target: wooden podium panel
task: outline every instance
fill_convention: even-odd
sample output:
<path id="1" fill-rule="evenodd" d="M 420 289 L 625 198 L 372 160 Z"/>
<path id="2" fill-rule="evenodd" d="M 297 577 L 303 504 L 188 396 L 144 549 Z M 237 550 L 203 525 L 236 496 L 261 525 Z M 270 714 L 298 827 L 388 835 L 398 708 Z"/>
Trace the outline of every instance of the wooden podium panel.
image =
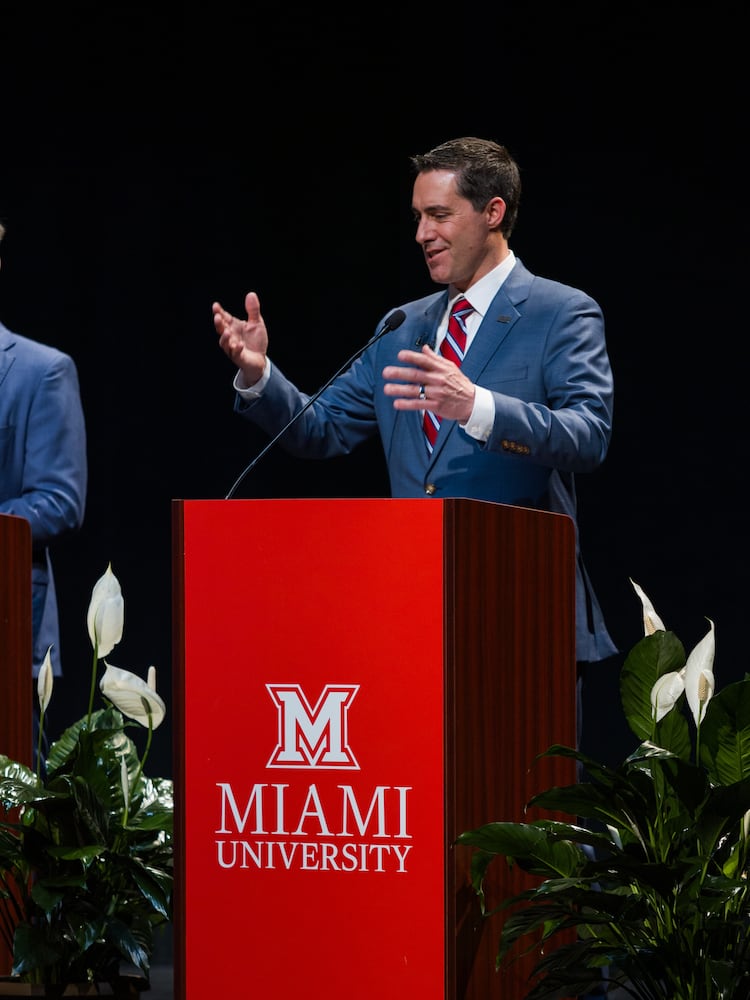
<path id="1" fill-rule="evenodd" d="M 26 519 L 0 513 L 0 660 L 2 664 L 3 694 L 0 700 L 0 752 L 31 767 L 32 761 L 32 602 L 31 579 L 32 550 L 30 525 Z"/>
<path id="2" fill-rule="evenodd" d="M 28 520 L 12 515 L 0 514 L 0 676 L 2 680 L 2 695 L 0 699 L 0 753 L 31 767 L 33 738 L 32 715 L 32 603 L 31 572 L 32 554 L 31 529 Z M 12 955 L 0 939 L 0 975 L 9 975 L 12 964 Z"/>
<path id="3" fill-rule="evenodd" d="M 519 819 L 531 793 L 574 776 L 557 761 L 531 770 L 534 755 L 552 743 L 575 740 L 574 541 L 572 521 L 562 516 L 468 500 L 289 500 L 174 501 L 175 741 L 176 822 L 175 985 L 178 1000 L 235 995 L 336 1000 L 484 999 L 493 995 L 522 996 L 528 964 L 501 978 L 493 969 L 498 934 L 481 916 L 468 880 L 469 852 L 453 845 L 458 832 L 494 819 Z M 498 866 L 499 891 L 506 895 L 513 884 Z"/>

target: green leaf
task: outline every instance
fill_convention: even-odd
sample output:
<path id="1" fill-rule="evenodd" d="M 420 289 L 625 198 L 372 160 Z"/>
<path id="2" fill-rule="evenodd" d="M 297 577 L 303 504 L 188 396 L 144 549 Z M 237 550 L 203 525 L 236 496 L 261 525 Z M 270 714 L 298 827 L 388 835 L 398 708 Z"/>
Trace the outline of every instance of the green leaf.
<path id="1" fill-rule="evenodd" d="M 715 695 L 708 704 L 701 728 L 701 760 L 708 770 L 713 781 L 718 784 L 728 785 L 750 777 L 750 683 L 746 679 L 729 685 Z"/>
<path id="2" fill-rule="evenodd" d="M 0 755 L 0 805 L 7 811 L 37 800 L 47 794 L 44 788 L 33 771 L 24 765 L 14 761 L 4 755 Z"/>
<path id="3" fill-rule="evenodd" d="M 685 761 L 689 761 L 692 753 L 692 745 L 690 735 L 690 725 L 685 713 L 686 699 L 684 694 L 674 706 L 656 725 L 654 741 L 657 745 L 667 749 L 672 753 Z"/>
<path id="4" fill-rule="evenodd" d="M 92 714 L 90 722 L 83 718 L 74 723 L 66 729 L 58 740 L 52 743 L 47 757 L 46 766 L 48 776 L 53 777 L 59 771 L 69 773 L 80 752 L 80 743 L 81 735 L 94 729 L 98 723 L 104 721 L 104 728 L 108 728 L 104 719 L 106 710 L 101 710 Z M 121 720 L 117 728 L 123 728 Z"/>
<path id="5" fill-rule="evenodd" d="M 3 784 L 6 779 L 11 779 L 11 782 L 19 782 L 34 787 L 39 787 L 39 782 L 35 773 L 30 768 L 25 765 L 15 761 L 5 755 L 0 754 L 0 788 L 2 788 Z"/>
<path id="6" fill-rule="evenodd" d="M 14 938 L 12 974 L 20 976 L 37 969 L 55 965 L 63 956 L 64 950 L 60 941 L 49 936 L 43 928 L 33 927 L 26 923 L 22 923 L 16 927 Z"/>
<path id="7" fill-rule="evenodd" d="M 163 830 L 171 834 L 173 827 L 173 809 L 170 790 L 169 796 L 166 802 L 152 800 L 148 805 L 141 804 L 134 814 L 129 817 L 129 828 L 143 830 Z"/>
<path id="8" fill-rule="evenodd" d="M 58 846 L 54 846 L 47 848 L 47 853 L 52 857 L 67 861 L 76 860 L 91 861 L 103 853 L 105 849 L 105 844 L 96 844 L 77 847 L 72 847 L 64 845 Z"/>
<path id="9" fill-rule="evenodd" d="M 653 740 L 654 728 L 650 696 L 653 686 L 660 677 L 669 672 L 681 670 L 686 661 L 683 643 L 671 632 L 658 631 L 642 639 L 633 647 L 626 658 L 621 671 L 620 690 L 623 709 L 628 725 L 640 741 Z"/>
<path id="10" fill-rule="evenodd" d="M 149 969 L 150 948 L 144 946 L 143 942 L 126 923 L 118 919 L 112 919 L 107 922 L 105 933 L 105 938 L 114 945 L 123 957 L 147 974 Z"/>
<path id="11" fill-rule="evenodd" d="M 569 840 L 557 839 L 573 829 L 567 825 L 541 821 L 536 824 L 519 824 L 502 822 L 492 823 L 461 835 L 457 843 L 476 847 L 487 853 L 506 855 L 523 866 L 525 870 L 540 874 L 557 874 L 572 875 L 579 871 L 586 860 L 582 851 Z M 557 829 L 557 836 L 549 835 Z"/>
<path id="12" fill-rule="evenodd" d="M 79 952 L 83 956 L 103 934 L 104 915 L 94 915 L 89 911 L 85 913 L 75 910 L 67 912 L 66 922 L 74 938 Z"/>
<path id="13" fill-rule="evenodd" d="M 701 822 L 706 815 L 716 816 L 724 828 L 737 824 L 737 830 L 732 832 L 733 838 L 741 838 L 741 825 L 745 814 L 750 808 L 750 777 L 730 785 L 712 787 L 708 801 L 703 810 Z M 750 843 L 745 847 L 750 850 Z"/>
<path id="14" fill-rule="evenodd" d="M 70 888 L 79 889 L 85 885 L 85 878 L 81 875 L 77 877 L 71 877 L 67 879 L 47 880 L 41 879 L 34 882 L 31 891 L 31 899 L 44 912 L 49 920 L 54 909 L 65 899 Z"/>

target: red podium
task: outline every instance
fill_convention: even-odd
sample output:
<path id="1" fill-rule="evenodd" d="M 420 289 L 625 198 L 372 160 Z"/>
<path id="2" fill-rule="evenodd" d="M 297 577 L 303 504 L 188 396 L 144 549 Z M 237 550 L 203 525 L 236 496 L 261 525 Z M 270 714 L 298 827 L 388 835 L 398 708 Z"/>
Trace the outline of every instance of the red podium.
<path id="1" fill-rule="evenodd" d="M 470 851 L 453 846 L 458 833 L 495 819 L 519 820 L 533 792 L 575 779 L 567 761 L 533 759 L 551 744 L 575 742 L 574 528 L 566 516 L 470 500 L 283 500 L 173 501 L 176 817 L 175 996 L 180 1000 L 249 995 L 280 1000 L 324 997 L 328 1000 L 472 1000 L 523 996 L 532 960 L 495 972 L 498 924 L 481 916 L 469 879 Z M 519 876 L 497 864 L 492 896 L 506 896 L 520 887 Z"/>

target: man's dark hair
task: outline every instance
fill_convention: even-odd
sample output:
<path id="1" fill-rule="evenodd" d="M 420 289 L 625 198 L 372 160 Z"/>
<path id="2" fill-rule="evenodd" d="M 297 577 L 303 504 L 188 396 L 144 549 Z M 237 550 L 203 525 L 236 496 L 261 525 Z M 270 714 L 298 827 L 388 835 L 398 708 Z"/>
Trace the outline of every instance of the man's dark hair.
<path id="1" fill-rule="evenodd" d="M 457 190 L 460 196 L 470 201 L 476 211 L 481 211 L 493 197 L 501 197 L 506 205 L 506 212 L 500 228 L 506 239 L 510 237 L 517 217 L 521 191 L 520 171 L 518 165 L 505 147 L 492 141 L 473 137 L 463 137 L 444 142 L 426 153 L 412 156 L 410 161 L 417 174 L 437 170 L 455 171 Z"/>

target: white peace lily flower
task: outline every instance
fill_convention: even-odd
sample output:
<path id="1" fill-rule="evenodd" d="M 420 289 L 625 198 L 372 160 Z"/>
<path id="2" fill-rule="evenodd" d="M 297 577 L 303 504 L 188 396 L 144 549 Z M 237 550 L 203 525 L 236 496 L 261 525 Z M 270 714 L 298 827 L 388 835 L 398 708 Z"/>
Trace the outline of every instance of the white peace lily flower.
<path id="1" fill-rule="evenodd" d="M 666 673 L 657 680 L 653 686 L 650 695 L 652 710 L 652 716 L 657 723 L 670 711 L 685 689 L 683 671 Z"/>
<path id="2" fill-rule="evenodd" d="M 105 671 L 99 685 L 102 695 L 114 704 L 117 709 L 127 716 L 137 721 L 145 727 L 149 727 L 149 713 L 152 729 L 156 729 L 164 719 L 166 711 L 165 703 L 155 690 L 155 668 L 149 668 L 149 681 L 153 680 L 154 687 L 132 672 L 112 666 L 105 660 Z"/>
<path id="3" fill-rule="evenodd" d="M 634 588 L 642 603 L 643 609 L 643 615 L 644 631 L 646 636 L 652 635 L 658 630 L 667 631 L 665 626 L 658 614 L 656 612 L 651 601 L 647 596 L 639 585 L 631 578 L 630 581 Z"/>
<path id="4" fill-rule="evenodd" d="M 99 659 L 107 656 L 122 637 L 124 621 L 124 601 L 119 582 L 113 572 L 109 563 L 107 569 L 94 586 L 87 614 L 87 626 L 90 639 Z"/>
<path id="5" fill-rule="evenodd" d="M 51 652 L 52 646 L 50 645 L 47 651 L 40 669 L 37 682 L 37 691 L 41 714 L 45 713 L 51 699 L 54 680 L 51 659 Z"/>
<path id="6" fill-rule="evenodd" d="M 686 697 L 696 725 L 699 726 L 705 713 L 707 705 L 714 693 L 715 683 L 713 668 L 715 649 L 714 623 L 711 619 L 707 619 L 710 626 L 708 633 L 694 648 L 690 654 L 683 669 Z"/>
<path id="7" fill-rule="evenodd" d="M 121 786 L 123 794 L 123 800 L 127 807 L 130 797 L 130 792 L 127 763 L 124 757 L 121 760 Z"/>

